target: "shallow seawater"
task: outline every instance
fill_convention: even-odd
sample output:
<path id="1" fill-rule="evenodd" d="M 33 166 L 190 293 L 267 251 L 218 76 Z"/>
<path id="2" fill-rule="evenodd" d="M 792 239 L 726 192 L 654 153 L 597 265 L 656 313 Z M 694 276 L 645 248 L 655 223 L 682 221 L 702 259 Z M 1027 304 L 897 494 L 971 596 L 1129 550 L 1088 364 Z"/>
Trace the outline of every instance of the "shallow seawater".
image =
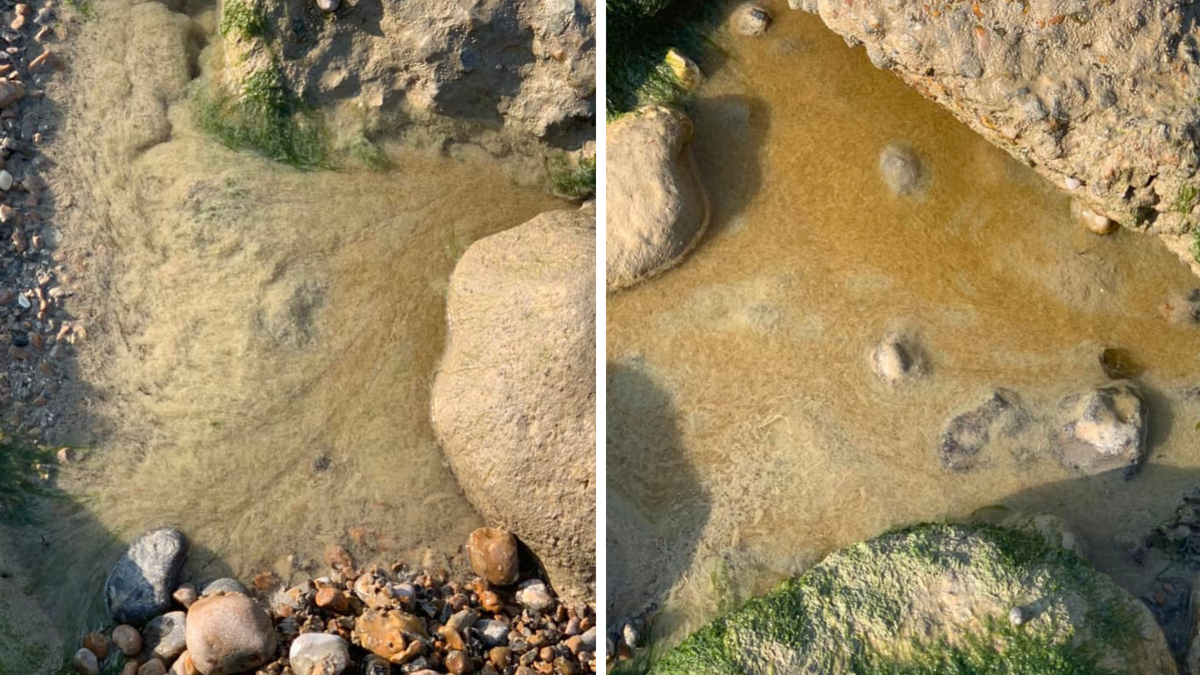
<path id="1" fill-rule="evenodd" d="M 817 18 L 772 1 L 775 23 L 762 39 L 718 34 L 722 62 L 705 64 L 708 80 L 687 107 L 695 123 L 693 150 L 712 203 L 711 229 L 687 260 L 666 275 L 608 298 L 609 604 L 614 617 L 644 609 L 648 598 L 661 604 L 655 634 L 668 645 L 730 606 L 806 568 L 829 552 L 906 523 L 967 517 L 990 504 L 1060 515 L 1083 534 L 1096 565 L 1134 593 L 1143 593 L 1159 570 L 1137 566 L 1126 553 L 1131 543 L 1172 512 L 1183 492 L 1200 484 L 1200 330 L 1168 323 L 1159 310 L 1168 296 L 1200 284 L 1155 238 L 1121 231 L 1107 238 L 1091 234 L 1069 217 L 1069 200 L 1057 189 L 886 72 L 873 69 L 862 50 L 850 49 Z M 1099 358 L 1105 348 L 1125 349 L 1146 369 L 1138 378 L 1151 406 L 1150 457 L 1136 479 L 1077 477 L 1050 456 L 1048 441 L 1019 454 L 991 453 L 972 472 L 950 473 L 939 464 L 938 438 L 946 422 L 1002 386 L 1018 393 L 1047 440 L 1057 404 L 1063 395 L 1107 382 Z M 893 390 L 881 385 L 868 366 L 868 353 L 892 329 L 916 335 L 930 363 L 927 376 Z M 918 197 L 893 197 L 878 173 L 880 151 L 895 140 L 915 147 L 931 170 L 927 191 Z"/>
<path id="2" fill-rule="evenodd" d="M 415 566 L 449 567 L 480 518 L 466 502 L 441 454 L 429 420 L 429 391 L 443 345 L 445 288 L 456 260 L 471 242 L 565 205 L 542 192 L 513 185 L 497 162 L 467 149 L 448 156 L 435 151 L 394 147 L 394 170 L 301 171 L 223 147 L 193 127 L 189 98 L 154 90 L 135 69 L 177 63 L 181 46 L 163 38 L 172 31 L 126 31 L 123 25 L 138 3 L 106 0 L 78 34 L 63 109 L 66 116 L 54 158 L 66 257 L 77 295 L 73 310 L 89 330 L 77 378 L 66 393 L 74 403 L 65 440 L 82 446 L 88 458 L 59 476 L 64 498 L 41 505 L 39 522 L 21 532 L 25 557 L 38 581 L 34 594 L 48 606 L 67 637 L 104 622 L 101 595 L 104 576 L 127 542 L 149 527 L 178 526 L 193 543 L 185 576 L 196 581 L 273 572 L 283 580 L 323 569 L 322 552 L 331 542 L 346 545 L 361 563 L 405 561 Z M 166 121 L 170 134 L 146 147 L 144 128 Z M 191 28 L 199 35 L 212 34 L 212 13 L 198 12 Z M 196 49 L 183 78 L 199 75 L 207 53 Z"/>

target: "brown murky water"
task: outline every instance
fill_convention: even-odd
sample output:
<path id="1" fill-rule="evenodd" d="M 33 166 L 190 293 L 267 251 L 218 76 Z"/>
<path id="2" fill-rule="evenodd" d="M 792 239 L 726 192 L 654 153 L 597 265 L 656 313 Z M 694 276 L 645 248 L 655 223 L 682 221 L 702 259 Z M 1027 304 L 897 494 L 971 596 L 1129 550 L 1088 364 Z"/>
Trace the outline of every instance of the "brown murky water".
<path id="1" fill-rule="evenodd" d="M 61 227 L 78 298 L 74 308 L 89 328 L 70 422 L 89 459 L 60 477 L 66 500 L 45 506 L 44 521 L 23 535 L 39 583 L 35 594 L 47 603 L 68 636 L 100 620 L 102 578 L 126 542 L 151 526 L 174 525 L 193 542 L 186 575 L 200 581 L 231 574 L 246 581 L 257 572 L 303 573 L 331 542 L 346 544 L 363 561 L 445 565 L 481 520 L 466 503 L 442 457 L 429 421 L 429 390 L 444 340 L 444 289 L 457 258 L 469 243 L 563 204 L 541 192 L 513 186 L 496 163 L 462 149 L 453 158 L 415 149 L 391 148 L 395 171 L 299 171 L 223 147 L 193 128 L 188 99 L 154 90 L 137 69 L 183 63 L 190 73 L 163 73 L 163 81 L 190 77 L 209 55 L 189 50 L 190 65 L 178 57 L 183 46 L 162 38 L 179 16 L 156 10 L 130 18 L 138 3 L 105 0 L 77 37 L 62 141 L 56 147 L 58 200 L 72 204 Z M 144 147 L 146 126 L 158 124 L 163 110 L 171 133 L 161 142 Z M 212 34 L 212 12 L 199 13 L 191 31 Z M 126 30 L 133 18 L 141 29 L 161 21 L 163 30 Z"/>
<path id="2" fill-rule="evenodd" d="M 694 152 L 713 204 L 712 228 L 688 260 L 667 275 L 608 299 L 609 603 L 616 616 L 641 610 L 649 597 L 665 604 L 655 634 L 670 644 L 727 606 L 805 568 L 830 551 L 909 522 L 962 517 L 993 503 L 1063 516 L 1087 538 L 1095 564 L 1137 593 L 1157 571 L 1136 567 L 1124 553 L 1130 540 L 1170 514 L 1183 491 L 1200 484 L 1200 398 L 1187 392 L 1200 384 L 1200 330 L 1168 324 L 1158 310 L 1168 295 L 1200 284 L 1155 238 L 1126 233 L 1097 237 L 1070 219 L 1068 200 L 1056 189 L 853 50 L 812 16 L 771 2 L 776 21 L 763 39 L 718 37 L 726 57 L 688 107 L 695 122 Z M 1129 349 L 1146 370 L 1139 379 L 1152 405 L 1151 456 L 1136 479 L 1074 477 L 1042 448 L 1021 456 L 992 455 L 974 472 L 950 473 L 938 462 L 938 437 L 947 420 L 1001 386 L 1017 391 L 1045 431 L 1061 396 L 1106 381 L 1097 357 L 1106 346 Z M 868 367 L 868 352 L 893 328 L 917 334 L 930 360 L 929 376 L 893 391 L 880 384 Z M 894 197 L 879 177 L 878 155 L 892 141 L 905 141 L 922 153 L 933 175 L 923 198 Z"/>

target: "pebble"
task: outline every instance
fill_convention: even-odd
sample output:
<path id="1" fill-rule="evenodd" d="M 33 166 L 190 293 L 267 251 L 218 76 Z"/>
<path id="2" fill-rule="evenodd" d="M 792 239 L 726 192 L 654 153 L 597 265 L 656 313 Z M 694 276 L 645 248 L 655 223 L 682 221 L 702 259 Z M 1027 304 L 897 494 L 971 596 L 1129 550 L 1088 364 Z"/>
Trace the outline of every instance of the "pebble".
<path id="1" fill-rule="evenodd" d="M 93 652 L 99 661 L 106 659 L 109 653 L 109 638 L 102 633 L 95 632 L 86 636 L 82 643 L 83 647 Z"/>
<path id="2" fill-rule="evenodd" d="M 485 527 L 474 530 L 468 540 L 467 551 L 473 571 L 491 583 L 499 585 L 511 585 L 519 579 L 519 562 L 518 545 L 515 536 L 503 529 Z"/>
<path id="3" fill-rule="evenodd" d="M 319 590 L 316 595 L 315 601 L 318 607 L 337 614 L 345 614 L 349 609 L 348 601 L 345 594 L 341 591 L 330 587 L 326 587 Z"/>
<path id="4" fill-rule="evenodd" d="M 112 642 L 125 656 L 134 656 L 142 651 L 143 641 L 139 632 L 131 626 L 126 624 L 123 624 L 116 627 L 112 633 Z"/>
<path id="5" fill-rule="evenodd" d="M 554 604 L 554 600 L 546 584 L 541 579 L 532 579 L 521 583 L 516 594 L 517 601 L 523 606 L 535 612 L 540 613 L 549 610 Z"/>
<path id="6" fill-rule="evenodd" d="M 490 647 L 503 646 L 508 644 L 509 627 L 505 622 L 489 619 L 484 619 L 479 621 L 475 624 L 475 628 L 479 631 L 486 646 Z"/>
<path id="7" fill-rule="evenodd" d="M 336 11 L 339 7 L 341 3 L 341 0 L 317 0 L 318 7 L 323 11 L 331 13 Z"/>
<path id="8" fill-rule="evenodd" d="M 11 173 L 6 170 L 0 170 L 0 190 L 9 191 L 14 183 L 14 179 Z"/>
<path id="9" fill-rule="evenodd" d="M 169 663 L 181 654 L 186 648 L 186 614 L 181 611 L 174 611 L 155 618 L 149 622 L 143 631 L 142 638 L 144 649 L 148 652 L 148 656 L 161 659 L 165 663 Z"/>
<path id="10" fill-rule="evenodd" d="M 1030 618 L 1027 609 L 1020 607 L 1013 607 L 1010 611 L 1008 617 L 1011 624 L 1015 626 L 1020 626 L 1027 622 Z"/>
<path id="11" fill-rule="evenodd" d="M 211 582 L 204 586 L 200 593 L 200 597 L 214 595 L 219 593 L 249 595 L 248 591 L 240 582 L 235 579 L 229 578 L 221 578 Z"/>
<path id="12" fill-rule="evenodd" d="M 185 608 L 190 608 L 193 603 L 197 600 L 199 596 L 196 587 L 192 584 L 188 583 L 181 586 L 173 593 L 172 597 L 177 603 Z"/>
<path id="13" fill-rule="evenodd" d="M 85 648 L 82 648 L 77 651 L 72 659 L 72 666 L 79 675 L 99 675 L 100 671 L 98 659 L 93 652 Z"/>
<path id="14" fill-rule="evenodd" d="M 445 659 L 445 664 L 447 668 L 452 675 L 470 675 L 474 669 L 472 663 L 464 652 L 456 650 L 450 652 Z"/>
<path id="15" fill-rule="evenodd" d="M 344 638 L 336 635 L 317 633 L 302 634 L 292 642 L 289 652 L 289 662 L 295 675 L 339 675 L 349 667 L 350 663 L 349 645 Z"/>
<path id="16" fill-rule="evenodd" d="M 197 669 L 206 675 L 231 675 L 254 669 L 271 659 L 276 649 L 277 638 L 270 616 L 256 601 L 244 595 L 227 594 L 204 597 L 194 603 L 187 616 L 186 639 L 189 654 Z"/>

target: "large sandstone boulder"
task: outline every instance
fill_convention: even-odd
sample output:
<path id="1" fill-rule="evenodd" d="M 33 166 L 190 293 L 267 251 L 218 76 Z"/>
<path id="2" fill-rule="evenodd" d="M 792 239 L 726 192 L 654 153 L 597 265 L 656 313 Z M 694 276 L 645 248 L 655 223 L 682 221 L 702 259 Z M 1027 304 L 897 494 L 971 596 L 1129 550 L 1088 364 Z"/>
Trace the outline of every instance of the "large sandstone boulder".
<path id="1" fill-rule="evenodd" d="M 593 210 L 547 212 L 520 226 L 475 242 L 468 248 L 451 277 L 447 306 L 449 335 L 432 393 L 432 418 L 439 440 L 468 500 L 489 523 L 500 525 L 517 535 L 543 562 L 559 595 L 578 598 L 592 596 L 595 572 L 595 218 Z"/>
<path id="2" fill-rule="evenodd" d="M 701 238 L 708 224 L 709 214 L 707 198 L 689 148 L 692 126 L 686 115 L 678 110 L 661 106 L 651 106 L 622 117 L 607 126 L 606 286 L 610 292 L 634 285 L 676 265 Z"/>
<path id="3" fill-rule="evenodd" d="M 276 649 L 276 634 L 269 614 L 254 600 L 242 594 L 223 594 L 204 597 L 194 603 L 187 614 L 186 627 L 186 649 L 200 675 L 232 675 L 251 670 L 274 658 Z"/>
<path id="4" fill-rule="evenodd" d="M 787 580 L 772 591 L 698 631 L 654 666 L 651 675 L 814 673 L 829 675 L 871 672 L 909 672 L 1114 673 L 1168 675 L 1177 672 L 1165 638 L 1146 607 L 1070 551 L 1050 545 L 1041 534 L 987 526 L 923 525 L 889 534 L 833 554 L 804 575 Z"/>
<path id="5" fill-rule="evenodd" d="M 927 97 L 943 105 L 968 125 L 1099 212 L 1132 227 L 1162 234 L 1170 246 L 1199 273 L 1183 233 L 1200 222 L 1200 148 L 1199 123 L 1200 63 L 1195 47 L 1200 35 L 1200 8 L 1177 0 L 1147 3 L 1140 0 L 1119 0 L 1099 3 L 1080 0 L 1036 0 L 1029 2 L 993 2 L 931 3 L 924 0 L 791 0 L 792 6 L 818 12 L 823 21 L 853 44 L 864 44 L 873 64 L 893 71 Z"/>
<path id="6" fill-rule="evenodd" d="M 174 529 L 164 528 L 145 533 L 132 543 L 127 551 L 112 568 L 105 583 L 105 598 L 109 614 L 114 622 L 140 626 L 169 609 L 180 571 L 186 558 L 187 544 L 183 534 Z"/>

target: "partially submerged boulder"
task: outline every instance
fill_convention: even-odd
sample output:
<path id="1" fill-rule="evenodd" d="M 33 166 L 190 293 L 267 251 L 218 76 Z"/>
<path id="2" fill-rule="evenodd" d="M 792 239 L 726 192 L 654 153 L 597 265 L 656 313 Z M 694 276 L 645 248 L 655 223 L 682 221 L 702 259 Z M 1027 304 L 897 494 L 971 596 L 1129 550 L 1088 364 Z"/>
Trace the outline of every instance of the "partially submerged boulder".
<path id="1" fill-rule="evenodd" d="M 609 123 L 607 131 L 606 287 L 610 291 L 626 288 L 663 272 L 677 264 L 702 237 L 709 220 L 707 196 L 701 183 L 688 145 L 692 131 L 691 122 L 683 112 L 663 106 L 649 106 Z"/>
<path id="2" fill-rule="evenodd" d="M 573 598 L 591 597 L 595 573 L 595 216 L 592 210 L 546 212 L 520 226 L 473 243 L 464 254 L 451 277 L 447 306 L 449 336 L 432 392 L 433 426 L 466 497 L 487 521 L 511 531 L 541 559 L 558 594 Z"/>
<path id="3" fill-rule="evenodd" d="M 1087 3 L 1080 0 L 1046 0 L 1041 2 L 931 3 L 920 0 L 802 0 L 788 3 L 818 13 L 823 21 L 852 44 L 864 44 L 873 64 L 891 70 L 929 99 L 938 102 L 979 133 L 1035 169 L 1101 216 L 1115 219 L 1127 227 L 1164 234 L 1178 255 L 1200 272 L 1180 236 L 1200 222 L 1200 137 L 1195 131 L 1200 121 L 1200 61 L 1194 48 L 1200 37 L 1200 9 L 1180 2 L 1146 3 L 1139 0 Z"/>
<path id="4" fill-rule="evenodd" d="M 804 575 L 787 580 L 776 589 L 696 632 L 651 669 L 651 675 L 810 673 L 833 675 L 869 672 L 965 672 L 955 667 L 970 663 L 973 672 L 1046 673 L 1050 672 L 1170 675 L 1177 671 L 1163 634 L 1144 605 L 1070 551 L 1050 545 L 1041 535 L 993 527 L 931 524 L 894 532 L 833 554 Z"/>
<path id="5" fill-rule="evenodd" d="M 105 598 L 109 614 L 114 622 L 140 626 L 169 609 L 173 592 L 178 582 L 178 576 L 186 557 L 187 543 L 182 533 L 169 527 L 146 532 L 133 542 L 127 551 L 112 568 L 105 583 Z"/>
<path id="6" fill-rule="evenodd" d="M 1119 470 L 1130 476 L 1137 471 L 1147 452 L 1148 408 L 1137 388 L 1132 382 L 1122 381 L 1110 385 L 1066 396 L 1059 404 L 1058 423 L 1053 439 L 1053 452 L 1065 467 L 1086 474 L 1096 474 Z"/>

